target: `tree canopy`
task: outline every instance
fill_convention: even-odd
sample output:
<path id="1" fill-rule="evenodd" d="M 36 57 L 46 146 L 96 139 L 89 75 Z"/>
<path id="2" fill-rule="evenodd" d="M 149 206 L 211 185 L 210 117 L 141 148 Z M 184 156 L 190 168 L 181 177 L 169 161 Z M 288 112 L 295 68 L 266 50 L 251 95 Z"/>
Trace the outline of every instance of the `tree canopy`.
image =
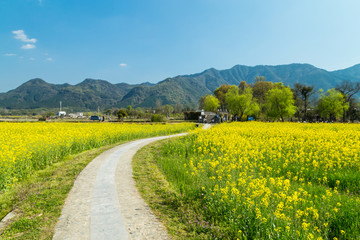
<path id="1" fill-rule="evenodd" d="M 317 107 L 318 111 L 322 117 L 327 118 L 330 120 L 335 120 L 343 115 L 344 111 L 348 109 L 349 108 L 349 104 L 345 100 L 345 98 L 343 94 L 335 89 L 330 89 L 325 93 L 321 94 Z"/>
<path id="2" fill-rule="evenodd" d="M 204 110 L 206 111 L 210 111 L 215 112 L 219 108 L 220 104 L 218 99 L 214 96 L 210 95 L 206 95 L 203 101 L 204 106 Z"/>
<path id="3" fill-rule="evenodd" d="M 292 91 L 291 91 L 290 87 L 286 87 L 281 83 L 277 83 L 275 88 L 272 89 L 268 91 L 266 95 L 267 115 L 272 118 L 275 119 L 281 119 L 283 122 L 285 118 L 293 116 L 296 111 L 296 107 L 294 105 L 294 100 Z"/>
<path id="4" fill-rule="evenodd" d="M 253 90 L 253 94 L 254 98 L 256 98 L 260 104 L 265 104 L 266 93 L 270 90 L 274 88 L 274 83 L 263 80 L 259 80 L 257 81 L 251 85 Z"/>
<path id="5" fill-rule="evenodd" d="M 248 85 L 245 81 L 241 81 L 238 86 L 224 84 L 213 91 L 215 96 L 207 95 L 200 98 L 200 108 L 209 111 L 216 111 L 220 108 L 224 111 L 228 110 L 231 115 L 238 116 L 241 120 L 246 116 L 253 116 L 257 118 L 265 120 L 271 119 L 285 121 L 286 118 L 290 118 L 295 115 L 299 120 L 314 121 L 318 121 L 322 118 L 330 118 L 334 120 L 343 114 L 343 121 L 349 120 L 354 121 L 360 118 L 360 110 L 357 99 L 353 96 L 360 92 L 360 83 L 355 83 L 348 81 L 344 81 L 335 89 L 328 90 L 319 97 L 312 97 L 319 92 L 314 91 L 315 87 L 300 83 L 295 83 L 293 89 L 288 86 L 284 86 L 282 82 L 277 83 L 269 82 L 263 77 L 257 77 L 254 83 Z"/>
<path id="6" fill-rule="evenodd" d="M 225 98 L 226 95 L 231 88 L 232 86 L 230 85 L 222 84 L 220 87 L 214 90 L 214 94 L 215 96 L 219 101 L 221 109 L 224 110 L 227 108 Z"/>
<path id="7" fill-rule="evenodd" d="M 245 87 L 243 91 L 240 93 L 238 88 L 234 86 L 229 91 L 226 95 L 226 102 L 229 110 L 231 114 L 239 116 L 240 120 L 245 115 L 256 115 L 260 110 L 259 106 L 254 98 L 253 99 L 252 89 L 248 87 Z"/>

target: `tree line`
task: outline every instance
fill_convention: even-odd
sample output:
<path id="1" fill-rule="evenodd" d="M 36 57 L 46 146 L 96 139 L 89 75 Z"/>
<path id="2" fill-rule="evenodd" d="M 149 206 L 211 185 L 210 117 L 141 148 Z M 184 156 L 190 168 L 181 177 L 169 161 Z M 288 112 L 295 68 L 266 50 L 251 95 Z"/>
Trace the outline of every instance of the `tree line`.
<path id="1" fill-rule="evenodd" d="M 160 122 L 165 121 L 165 118 L 171 118 L 169 117 L 177 118 L 181 118 L 181 110 L 177 109 L 172 106 L 168 105 L 163 105 L 160 103 L 158 101 L 155 108 L 139 108 L 141 107 L 134 108 L 133 109 L 131 105 L 129 105 L 125 108 L 115 109 L 108 109 L 102 112 L 107 116 L 115 116 L 117 117 L 119 121 L 123 121 L 125 118 L 130 119 L 135 119 L 150 120 L 154 122 Z"/>
<path id="2" fill-rule="evenodd" d="M 200 108 L 206 111 L 218 112 L 221 114 L 230 113 L 234 119 L 242 121 L 251 117 L 262 120 L 281 120 L 279 121 L 292 120 L 313 122 L 316 121 L 342 121 L 344 122 L 360 120 L 360 103 L 355 97 L 360 90 L 360 83 L 348 81 L 344 81 L 334 88 L 324 91 L 321 89 L 316 91 L 314 86 L 310 86 L 299 83 L 294 84 L 294 87 L 284 86 L 283 83 L 275 83 L 267 81 L 264 76 L 257 76 L 253 84 L 249 84 L 244 81 L 240 82 L 239 86 L 222 84 L 219 88 L 214 90 L 213 95 L 208 94 L 202 97 L 199 101 Z"/>

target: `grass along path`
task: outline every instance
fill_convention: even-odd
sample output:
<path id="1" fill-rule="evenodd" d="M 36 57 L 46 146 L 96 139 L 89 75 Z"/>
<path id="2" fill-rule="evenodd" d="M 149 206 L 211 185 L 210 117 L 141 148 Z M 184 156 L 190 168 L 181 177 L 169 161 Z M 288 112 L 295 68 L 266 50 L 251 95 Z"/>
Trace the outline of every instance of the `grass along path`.
<path id="1" fill-rule="evenodd" d="M 16 215 L 7 226 L 0 230 L 0 239 L 52 239 L 56 223 L 61 214 L 62 208 L 68 193 L 72 187 L 77 175 L 82 171 L 85 166 L 101 153 L 124 142 L 119 143 L 91 150 L 75 155 L 69 156 L 64 160 L 36 173 L 26 182 L 17 185 L 11 192 L 7 192 L 0 196 L 0 206 L 6 206 L 13 202 L 18 202 L 15 206 L 12 212 Z"/>
<path id="2" fill-rule="evenodd" d="M 133 175 L 136 182 L 136 185 L 142 197 L 151 208 L 156 217 L 160 219 L 160 220 L 167 229 L 169 236 L 173 239 L 214 239 L 215 235 L 220 236 L 219 229 L 205 222 L 200 215 L 196 214 L 194 210 L 198 207 L 196 203 L 190 205 L 182 201 L 178 193 L 174 190 L 158 167 L 155 161 L 155 156 L 159 156 L 161 147 L 164 143 L 172 140 L 166 140 L 153 143 L 146 146 L 137 152 L 133 159 L 132 165 L 133 167 Z M 202 228 L 211 229 L 211 232 L 201 232 Z"/>

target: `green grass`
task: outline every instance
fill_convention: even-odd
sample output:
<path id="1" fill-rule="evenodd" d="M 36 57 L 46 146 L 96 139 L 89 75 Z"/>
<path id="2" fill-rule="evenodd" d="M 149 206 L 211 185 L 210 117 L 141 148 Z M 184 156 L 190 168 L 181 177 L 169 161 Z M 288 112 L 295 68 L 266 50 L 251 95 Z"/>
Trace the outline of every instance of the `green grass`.
<path id="1" fill-rule="evenodd" d="M 166 142 L 171 140 L 164 140 L 146 146 L 137 152 L 132 161 L 134 178 L 137 186 L 143 198 L 167 229 L 172 239 L 221 239 L 223 235 L 219 226 L 215 226 L 205 221 L 202 215 L 201 203 L 200 201 L 186 202 L 183 198 L 173 187 L 167 180 L 160 169 L 159 169 L 155 159 L 160 153 L 161 146 Z"/>
<path id="2" fill-rule="evenodd" d="M 71 189 L 77 176 L 86 166 L 90 162 L 97 156 L 103 152 L 119 144 L 118 143 L 87 151 L 76 155 L 69 156 L 63 161 L 55 164 L 43 170 L 39 171 L 26 181 L 19 184 L 10 191 L 0 195 L 0 204 L 1 208 L 0 217 L 3 218 L 12 209 L 16 216 L 8 226 L 4 229 L 0 230 L 0 239 L 52 239 L 56 223 L 61 214 L 61 211 L 68 193 Z"/>

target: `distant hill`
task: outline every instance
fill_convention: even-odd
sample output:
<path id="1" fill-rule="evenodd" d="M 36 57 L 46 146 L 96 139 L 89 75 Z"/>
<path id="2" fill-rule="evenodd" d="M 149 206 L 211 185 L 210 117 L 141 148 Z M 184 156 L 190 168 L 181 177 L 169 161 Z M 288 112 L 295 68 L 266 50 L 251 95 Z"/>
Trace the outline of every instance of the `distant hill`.
<path id="1" fill-rule="evenodd" d="M 63 106 L 72 107 L 79 109 L 90 110 L 97 109 L 98 106 L 103 107 L 107 107 L 119 105 L 123 96 L 134 87 L 139 85 L 132 85 L 124 83 L 112 84 L 103 80 L 87 79 L 77 85 L 63 84 L 59 85 L 55 84 L 50 84 L 41 79 L 33 79 L 6 93 L 0 93 L 0 107 L 11 109 L 46 108 L 56 108 L 61 100 L 63 102 Z M 148 83 L 144 83 L 145 86 L 152 86 Z"/>
<path id="2" fill-rule="evenodd" d="M 17 88 L 6 93 L 0 93 L 0 108 L 16 109 L 37 108 L 43 107 L 48 108 L 53 108 L 58 106 L 61 100 L 64 106 L 87 110 L 95 110 L 98 106 L 102 109 L 113 107 L 124 107 L 131 105 L 134 107 L 154 107 L 159 100 L 163 105 L 168 104 L 173 105 L 180 104 L 191 107 L 196 107 L 201 96 L 212 93 L 218 87 L 222 84 L 238 85 L 242 81 L 249 83 L 253 83 L 256 76 L 264 76 L 268 81 L 277 82 L 282 82 L 286 85 L 292 86 L 298 82 L 309 85 L 314 85 L 317 89 L 321 88 L 325 90 L 335 87 L 344 80 L 360 81 L 360 64 L 346 69 L 334 71 L 327 71 L 313 66 L 309 64 L 288 64 L 290 65 L 267 66 L 262 65 L 253 67 L 238 65 L 226 70 L 217 70 L 212 68 L 196 74 L 179 76 L 165 79 L 156 84 L 146 83 L 134 85 L 124 83 L 112 84 L 104 80 L 87 79 L 77 85 L 63 84 L 50 84 L 41 79 L 33 79 L 23 84 Z"/>
<path id="3" fill-rule="evenodd" d="M 360 63 L 349 68 L 342 70 L 333 71 L 332 73 L 336 76 L 342 79 L 347 79 L 352 81 L 356 81 L 359 82 L 360 80 Z"/>

